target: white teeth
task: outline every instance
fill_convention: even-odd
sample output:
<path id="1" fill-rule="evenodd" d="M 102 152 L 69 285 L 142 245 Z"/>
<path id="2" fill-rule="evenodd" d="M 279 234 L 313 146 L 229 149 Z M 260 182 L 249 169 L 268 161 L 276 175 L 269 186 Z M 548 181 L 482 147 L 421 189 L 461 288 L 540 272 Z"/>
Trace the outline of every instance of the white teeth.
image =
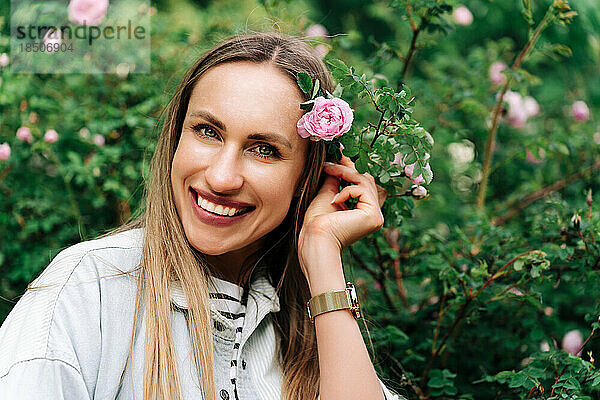
<path id="1" fill-rule="evenodd" d="M 225 207 L 221 205 L 216 205 L 198 195 L 197 204 L 202 208 L 210 212 L 226 216 L 232 216 L 239 213 L 243 209 L 239 210 L 235 208 L 231 207 Z"/>

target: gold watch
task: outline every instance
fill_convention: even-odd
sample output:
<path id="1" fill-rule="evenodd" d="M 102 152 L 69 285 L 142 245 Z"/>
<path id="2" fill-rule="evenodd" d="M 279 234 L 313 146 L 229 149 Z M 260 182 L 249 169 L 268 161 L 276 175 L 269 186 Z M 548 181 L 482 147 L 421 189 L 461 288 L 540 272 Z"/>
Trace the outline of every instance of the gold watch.
<path id="1" fill-rule="evenodd" d="M 355 318 L 360 318 L 360 312 L 358 300 L 353 283 L 347 282 L 345 290 L 331 291 L 320 294 L 313 297 L 307 302 L 308 315 L 312 323 L 314 323 L 314 317 L 320 314 L 341 309 L 349 309 Z"/>

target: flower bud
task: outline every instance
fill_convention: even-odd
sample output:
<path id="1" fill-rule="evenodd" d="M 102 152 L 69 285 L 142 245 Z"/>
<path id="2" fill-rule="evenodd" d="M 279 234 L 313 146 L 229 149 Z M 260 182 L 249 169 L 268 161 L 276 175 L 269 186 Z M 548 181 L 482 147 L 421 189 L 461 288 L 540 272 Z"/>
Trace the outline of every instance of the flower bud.
<path id="1" fill-rule="evenodd" d="M 54 129 L 50 129 L 46 131 L 44 137 L 45 142 L 49 143 L 53 143 L 57 141 L 58 139 L 58 134 Z"/>
<path id="2" fill-rule="evenodd" d="M 544 340 L 540 345 L 540 351 L 545 352 L 550 351 L 550 347 L 548 342 Z"/>
<path id="3" fill-rule="evenodd" d="M 572 354 L 577 354 L 575 355 L 580 356 L 582 352 L 580 349 L 583 344 L 583 338 L 581 334 L 578 330 L 572 330 L 567 332 L 563 338 L 562 343 L 562 349 Z"/>
<path id="4" fill-rule="evenodd" d="M 306 29 L 305 34 L 306 38 L 313 38 L 326 39 L 328 32 L 324 26 L 319 24 L 313 24 Z"/>
<path id="5" fill-rule="evenodd" d="M 420 199 L 424 198 L 427 194 L 427 189 L 421 186 L 417 185 L 413 185 L 411 188 L 411 195 L 416 198 L 419 199 Z"/>
<path id="6" fill-rule="evenodd" d="M 534 116 L 538 115 L 540 110 L 539 104 L 537 102 L 534 98 L 530 96 L 526 96 L 523 100 L 523 105 L 528 118 Z"/>
<path id="7" fill-rule="evenodd" d="M 498 85 L 506 83 L 506 76 L 502 72 L 509 67 L 504 63 L 499 61 L 492 63 L 488 70 L 490 80 L 493 85 Z"/>
<path id="8" fill-rule="evenodd" d="M 588 107 L 586 103 L 582 101 L 577 101 L 572 104 L 572 105 L 571 109 L 573 118 L 578 122 L 583 122 L 588 120 L 590 115 L 590 112 Z"/>
<path id="9" fill-rule="evenodd" d="M 105 143 L 105 139 L 103 135 L 97 134 L 93 136 L 93 143 L 100 147 L 104 145 Z"/>
<path id="10" fill-rule="evenodd" d="M 466 26 L 470 25 L 473 21 L 473 16 L 470 10 L 466 7 L 462 5 L 454 9 L 452 16 L 453 19 L 456 24 Z"/>
<path id="11" fill-rule="evenodd" d="M 5 161 L 9 158 L 11 153 L 11 149 L 9 144 L 5 142 L 6 143 L 1 144 L 0 147 L 0 160 Z"/>
<path id="12" fill-rule="evenodd" d="M 10 61 L 8 54 L 4 53 L 3 52 L 0 56 L 0 67 L 5 67 L 9 65 Z"/>
<path id="13" fill-rule="evenodd" d="M 33 112 L 30 112 L 29 117 L 29 121 L 34 124 L 38 122 L 39 117 L 37 113 Z"/>
<path id="14" fill-rule="evenodd" d="M 576 230 L 579 230 L 580 228 L 581 218 L 576 212 L 571 219 L 571 221 Z"/>
<path id="15" fill-rule="evenodd" d="M 593 200 L 592 195 L 592 191 L 590 188 L 586 197 L 587 204 L 590 208 L 592 206 Z"/>
<path id="16" fill-rule="evenodd" d="M 23 126 L 18 129 L 16 135 L 17 139 L 21 141 L 31 143 L 33 140 L 33 136 L 32 136 L 30 128 Z"/>
<path id="17" fill-rule="evenodd" d="M 79 133 L 80 137 L 84 139 L 88 139 L 90 136 L 90 132 L 88 128 L 84 127 L 82 127 L 79 131 Z"/>

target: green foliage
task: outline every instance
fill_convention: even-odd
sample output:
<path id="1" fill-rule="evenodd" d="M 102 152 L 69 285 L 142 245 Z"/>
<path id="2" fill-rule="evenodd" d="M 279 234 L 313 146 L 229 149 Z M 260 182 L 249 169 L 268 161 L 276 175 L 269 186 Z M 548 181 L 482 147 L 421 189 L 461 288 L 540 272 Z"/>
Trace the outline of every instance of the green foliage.
<path id="1" fill-rule="evenodd" d="M 196 1 L 200 6 L 181 0 L 172 3 L 160 2 L 152 23 L 152 75 L 12 75 L 9 68 L 0 69 L 0 143 L 10 143 L 11 157 L 0 165 L 0 297 L 14 300 L 61 248 L 98 234 L 143 209 L 142 185 L 155 144 L 162 109 L 185 69 L 215 40 L 246 29 L 261 30 L 275 27 L 300 36 L 314 20 L 326 26 L 331 37 L 309 42 L 329 49 L 324 59 L 339 85 L 332 95 L 346 99 L 355 112 L 353 130 L 339 138 L 344 154 L 352 159 L 360 173 L 368 172 L 389 193 L 383 208 L 385 227 L 343 252 L 347 278 L 355 281 L 367 320 L 378 372 L 395 389 L 409 399 L 600 399 L 600 372 L 597 367 L 600 294 L 599 132 L 600 92 L 600 8 L 590 0 L 467 1 L 475 21 L 466 27 L 453 22 L 452 11 L 458 1 L 422 0 L 307 2 L 300 0 Z M 541 113 L 529 116 L 522 128 L 510 125 L 509 102 L 498 98 L 503 84 L 490 83 L 489 68 L 495 61 L 507 64 L 505 89 L 537 99 Z M 412 177 L 422 174 L 429 194 L 424 200 L 417 200 L 401 162 L 414 165 Z M 561 350 L 564 335 L 576 329 L 584 336 L 580 356 Z M 577 100 L 586 101 L 592 118 L 578 123 L 571 115 L 571 106 Z M 313 99 L 319 89 L 309 76 L 298 76 L 300 88 Z M 483 207 L 476 207 L 487 157 L 490 161 Z M 35 138 L 31 144 L 16 140 L 15 131 L 27 125 Z M 489 152 L 486 148 L 498 103 L 497 133 Z M 41 137 L 52 127 L 61 135 L 57 143 L 46 143 Z M 1 302 L 0 321 L 6 316 L 13 303 Z M 7 35 L 0 36 L 0 53 L 8 51 Z M 99 134 L 107 142 L 100 147 L 93 137 Z"/>

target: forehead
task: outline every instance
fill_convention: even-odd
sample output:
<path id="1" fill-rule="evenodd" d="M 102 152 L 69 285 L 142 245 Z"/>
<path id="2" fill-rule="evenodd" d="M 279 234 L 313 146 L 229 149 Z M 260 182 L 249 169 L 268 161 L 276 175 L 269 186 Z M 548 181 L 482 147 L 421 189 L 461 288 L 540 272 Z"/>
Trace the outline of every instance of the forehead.
<path id="1" fill-rule="evenodd" d="M 190 99 L 188 107 L 188 114 L 201 110 L 208 111 L 224 122 L 228 130 L 239 128 L 249 131 L 272 131 L 283 135 L 296 142 L 305 141 L 297 133 L 296 123 L 302 115 L 302 111 L 299 106 L 303 99 L 300 94 L 297 84 L 281 71 L 269 63 L 257 63 L 245 62 L 232 62 L 215 66 L 203 74 L 194 87 Z"/>

